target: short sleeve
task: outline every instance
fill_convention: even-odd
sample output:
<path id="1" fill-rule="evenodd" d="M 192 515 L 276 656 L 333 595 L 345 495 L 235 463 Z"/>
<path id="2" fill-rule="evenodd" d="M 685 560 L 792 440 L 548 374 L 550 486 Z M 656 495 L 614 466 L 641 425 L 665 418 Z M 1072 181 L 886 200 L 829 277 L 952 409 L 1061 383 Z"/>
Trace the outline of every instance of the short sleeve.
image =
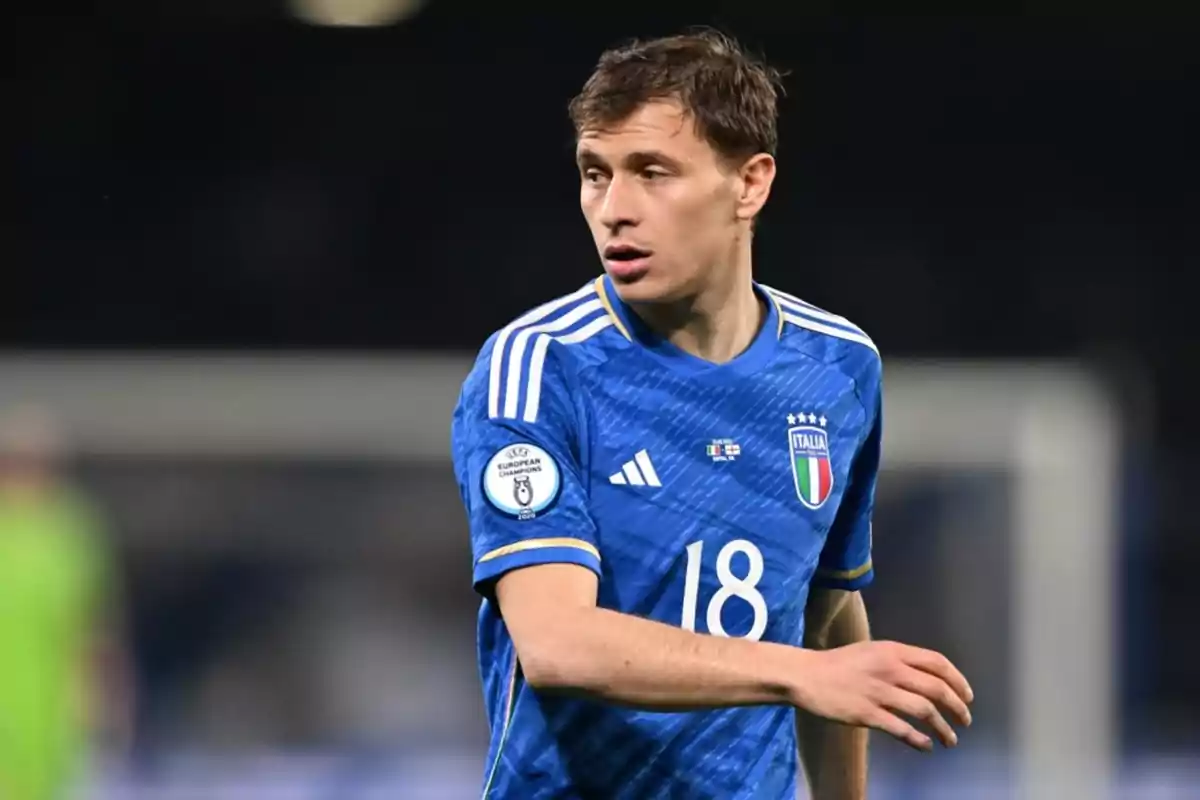
<path id="1" fill-rule="evenodd" d="M 506 357 L 507 363 L 493 370 L 490 340 L 464 384 L 453 417 L 451 434 L 454 469 L 468 520 L 473 557 L 473 586 L 486 597 L 497 579 L 510 570 L 544 563 L 574 563 L 600 574 L 600 557 L 581 464 L 581 431 L 569 381 L 550 348 L 548 339 L 532 342 L 531 353 L 525 360 Z"/>
<path id="2" fill-rule="evenodd" d="M 881 458 L 882 430 L 882 392 L 880 382 L 876 379 L 872 384 L 871 401 L 868 405 L 868 433 L 860 445 L 850 469 L 849 483 L 819 559 L 814 584 L 826 588 L 852 590 L 858 590 L 870 584 L 874 576 L 872 557 L 872 521 L 877 481 Z"/>

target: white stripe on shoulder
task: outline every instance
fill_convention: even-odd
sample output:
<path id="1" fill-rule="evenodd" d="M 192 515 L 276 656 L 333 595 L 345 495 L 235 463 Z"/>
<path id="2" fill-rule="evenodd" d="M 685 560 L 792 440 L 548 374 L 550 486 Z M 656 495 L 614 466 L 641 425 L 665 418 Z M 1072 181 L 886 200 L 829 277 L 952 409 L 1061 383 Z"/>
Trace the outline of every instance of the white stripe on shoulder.
<path id="1" fill-rule="evenodd" d="M 808 318 L 784 312 L 783 320 L 798 327 L 864 345 L 879 355 L 878 349 L 872 340 L 864 334 L 853 332 Z"/>
<path id="2" fill-rule="evenodd" d="M 866 336 L 865 332 L 845 317 L 829 312 L 790 294 L 770 287 L 762 287 L 775 298 L 784 309 L 805 315 L 820 321 L 847 327 L 859 335 Z"/>
<path id="3" fill-rule="evenodd" d="M 515 334 L 511 349 L 506 357 L 504 370 L 507 374 L 505 390 L 504 415 L 508 419 L 516 416 L 521 384 L 523 359 L 530 338 L 534 335 L 554 334 L 576 324 L 587 316 L 603 309 L 601 301 L 596 297 L 575 307 L 568 312 L 549 321 L 531 325 L 520 330 Z"/>
<path id="4" fill-rule="evenodd" d="M 522 418 L 526 422 L 536 422 L 540 406 L 540 399 L 544 366 L 547 350 L 552 340 L 569 345 L 584 341 L 613 325 L 613 318 L 606 315 L 593 320 L 583 327 L 570 333 L 552 337 L 548 332 L 539 335 L 534 345 L 530 367 L 524 412 Z M 506 417 L 515 415 L 509 415 L 506 408 Z"/>
<path id="5" fill-rule="evenodd" d="M 505 353 L 507 344 L 514 331 L 526 325 L 539 322 L 565 306 L 595 294 L 594 282 L 590 282 L 577 291 L 544 304 L 526 313 L 503 328 L 494 342 L 490 359 L 488 409 L 489 417 L 494 418 L 500 414 L 500 404 L 502 369 L 505 362 Z"/>

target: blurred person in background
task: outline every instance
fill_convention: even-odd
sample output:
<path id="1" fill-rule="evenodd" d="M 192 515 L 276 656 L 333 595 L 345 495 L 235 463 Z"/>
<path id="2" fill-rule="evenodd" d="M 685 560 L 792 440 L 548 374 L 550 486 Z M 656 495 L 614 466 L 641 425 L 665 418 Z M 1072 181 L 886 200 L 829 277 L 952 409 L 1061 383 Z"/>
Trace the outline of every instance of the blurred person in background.
<path id="1" fill-rule="evenodd" d="M 4 800 L 57 800 L 69 796 L 84 776 L 91 737 L 103 734 L 109 747 L 124 748 L 131 734 L 131 696 L 121 635 L 114 568 L 99 511 L 81 490 L 71 485 L 61 472 L 66 443 L 55 420 L 41 409 L 23 407 L 0 414 L 0 797 Z"/>

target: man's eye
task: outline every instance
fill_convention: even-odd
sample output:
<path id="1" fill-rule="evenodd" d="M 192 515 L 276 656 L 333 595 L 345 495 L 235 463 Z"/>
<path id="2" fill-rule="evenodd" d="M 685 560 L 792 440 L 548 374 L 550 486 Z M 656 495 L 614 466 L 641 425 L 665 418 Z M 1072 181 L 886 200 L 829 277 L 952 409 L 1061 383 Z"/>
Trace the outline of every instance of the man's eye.
<path id="1" fill-rule="evenodd" d="M 594 183 L 602 181 L 605 177 L 603 172 L 596 168 L 588 168 L 583 173 L 583 179 L 588 182 Z"/>

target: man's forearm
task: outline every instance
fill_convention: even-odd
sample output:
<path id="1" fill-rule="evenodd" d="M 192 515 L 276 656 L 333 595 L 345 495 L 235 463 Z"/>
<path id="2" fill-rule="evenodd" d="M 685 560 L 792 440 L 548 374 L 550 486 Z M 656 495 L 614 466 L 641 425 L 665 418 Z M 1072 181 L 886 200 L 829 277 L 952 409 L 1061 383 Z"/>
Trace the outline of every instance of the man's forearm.
<path id="1" fill-rule="evenodd" d="M 126 648 L 123 643 L 123 638 L 102 626 L 97 627 L 81 669 L 84 682 L 82 688 L 87 708 L 86 723 L 93 735 L 102 740 L 107 748 L 122 753 L 127 752 L 132 742 L 134 717 L 134 682 Z"/>
<path id="2" fill-rule="evenodd" d="M 848 726 L 818 718 L 798 709 L 797 724 L 801 757 L 814 800 L 861 800 L 866 797 L 868 729 Z M 809 617 L 810 626 L 806 632 L 805 646 L 817 650 L 838 647 L 870 639 L 870 633 L 865 606 L 858 592 L 847 595 L 827 595 L 819 600 Z"/>
<path id="3" fill-rule="evenodd" d="M 596 607 L 544 614 L 535 635 L 523 637 L 514 631 L 524 677 L 535 689 L 583 694 L 617 704 L 654 710 L 680 710 L 735 706 L 794 703 L 793 689 L 811 653 L 785 645 L 697 634 L 674 626 Z"/>

